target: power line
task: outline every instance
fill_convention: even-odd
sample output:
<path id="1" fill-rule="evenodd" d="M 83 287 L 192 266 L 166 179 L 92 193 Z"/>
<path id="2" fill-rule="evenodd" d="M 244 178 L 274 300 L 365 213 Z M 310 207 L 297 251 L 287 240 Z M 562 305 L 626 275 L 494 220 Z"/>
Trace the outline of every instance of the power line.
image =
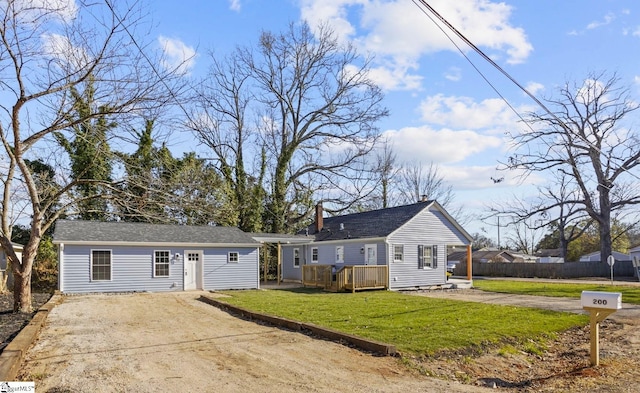
<path id="1" fill-rule="evenodd" d="M 550 116 L 568 133 L 576 136 L 589 146 L 597 150 L 599 154 L 603 154 L 601 149 L 594 145 L 586 138 L 574 131 L 561 119 L 554 113 L 541 101 L 530 92 L 505 70 L 488 56 L 479 48 L 449 22 L 424 0 L 412 0 L 415 5 L 435 24 L 452 43 L 469 63 L 481 76 L 493 90 L 524 123 L 532 130 L 531 126 L 506 99 L 488 79 L 476 66 L 471 60 L 444 29 L 441 25 L 436 22 L 421 6 L 423 6 L 430 12 L 443 24 L 479 55 L 506 77 L 528 96 Z M 620 167 L 627 173 L 640 181 L 640 177 L 631 172 L 628 168 Z"/>

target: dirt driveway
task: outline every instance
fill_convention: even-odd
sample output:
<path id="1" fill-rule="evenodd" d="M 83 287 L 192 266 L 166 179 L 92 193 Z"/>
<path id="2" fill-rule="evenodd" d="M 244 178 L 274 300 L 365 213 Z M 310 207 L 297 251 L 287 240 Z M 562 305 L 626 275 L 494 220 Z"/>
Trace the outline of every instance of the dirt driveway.
<path id="1" fill-rule="evenodd" d="M 168 392 L 177 391 L 200 392 L 394 392 L 402 391 L 423 392 L 484 392 L 488 389 L 428 378 L 410 371 L 395 358 L 372 356 L 336 343 L 313 339 L 307 336 L 239 319 L 197 300 L 201 293 L 188 293 L 70 296 L 51 312 L 38 340 L 28 353 L 20 375 L 21 380 L 35 380 L 38 392 Z"/>

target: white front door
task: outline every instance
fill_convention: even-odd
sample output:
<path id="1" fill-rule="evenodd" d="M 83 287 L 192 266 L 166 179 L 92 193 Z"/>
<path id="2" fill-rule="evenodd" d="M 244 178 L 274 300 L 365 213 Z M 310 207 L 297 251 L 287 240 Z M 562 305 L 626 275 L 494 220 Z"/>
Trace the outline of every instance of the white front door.
<path id="1" fill-rule="evenodd" d="M 377 263 L 377 245 L 373 244 L 367 244 L 369 245 L 365 245 L 365 262 L 364 260 L 365 265 L 376 265 Z"/>
<path id="2" fill-rule="evenodd" d="M 185 251 L 184 256 L 185 261 L 184 264 L 184 290 L 194 290 L 198 288 L 197 281 L 197 272 L 201 265 L 201 252 L 197 251 Z"/>

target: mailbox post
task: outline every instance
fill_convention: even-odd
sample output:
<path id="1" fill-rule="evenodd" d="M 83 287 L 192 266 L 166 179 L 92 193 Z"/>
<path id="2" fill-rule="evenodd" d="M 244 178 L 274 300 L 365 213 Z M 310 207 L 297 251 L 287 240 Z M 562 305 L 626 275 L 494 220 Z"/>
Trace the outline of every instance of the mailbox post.
<path id="1" fill-rule="evenodd" d="M 590 317 L 590 354 L 591 366 L 599 366 L 599 323 L 616 311 L 622 308 L 621 293 L 587 291 L 583 291 L 581 295 L 581 302 L 583 309 L 589 311 Z"/>

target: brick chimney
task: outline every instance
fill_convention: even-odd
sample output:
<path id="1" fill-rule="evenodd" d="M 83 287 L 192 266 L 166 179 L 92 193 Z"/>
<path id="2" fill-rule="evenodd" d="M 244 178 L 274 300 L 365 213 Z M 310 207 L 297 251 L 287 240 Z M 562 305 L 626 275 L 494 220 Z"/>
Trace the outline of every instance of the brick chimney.
<path id="1" fill-rule="evenodd" d="M 321 231 L 323 227 L 323 207 L 322 202 L 318 202 L 316 206 L 315 215 L 315 227 L 316 233 Z"/>

